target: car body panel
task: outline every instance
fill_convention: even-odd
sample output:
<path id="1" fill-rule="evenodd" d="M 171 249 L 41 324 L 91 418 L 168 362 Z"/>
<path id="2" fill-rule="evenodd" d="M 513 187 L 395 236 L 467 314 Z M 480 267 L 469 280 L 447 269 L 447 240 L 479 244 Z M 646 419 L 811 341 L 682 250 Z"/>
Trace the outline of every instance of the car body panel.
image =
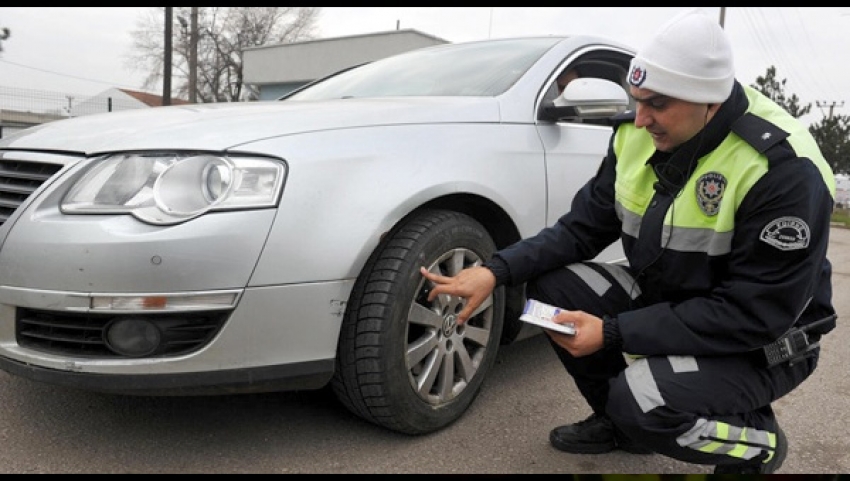
<path id="1" fill-rule="evenodd" d="M 280 143 L 291 143 L 285 150 L 292 153 L 288 158 L 292 176 L 303 176 L 303 182 L 288 185 L 282 199 L 279 215 L 270 236 L 274 241 L 266 246 L 252 283 L 260 286 L 272 282 L 294 282 L 312 279 L 330 279 L 355 276 L 382 235 L 403 217 L 428 200 L 461 192 L 491 199 L 519 220 L 523 232 L 530 233 L 542 224 L 545 207 L 544 167 L 539 139 L 533 126 L 488 124 L 480 125 L 448 124 L 409 127 L 405 126 L 350 130 L 306 137 L 266 141 L 248 147 L 277 150 Z M 315 242 L 306 246 L 296 237 L 284 235 L 292 230 Z M 352 203 L 353 210 L 333 209 L 333 204 Z M 472 138 L 493 139 L 485 145 L 468 142 Z M 301 153 L 309 157 L 309 168 L 301 165 Z M 313 210 L 325 213 L 321 219 L 310 218 Z M 519 168 L 523 176 L 503 174 Z M 379 141 L 382 147 L 378 153 L 370 146 Z M 287 252 L 300 252 L 300 256 L 287 256 Z M 348 146 L 338 150 L 337 143 Z"/>
<path id="2" fill-rule="evenodd" d="M 153 109 L 123 111 L 102 115 L 95 115 L 76 118 L 70 123 L 63 121 L 61 130 L 53 122 L 19 132 L 0 141 L 0 147 L 80 152 L 90 156 L 106 152 L 169 149 L 214 151 L 228 150 L 258 139 L 316 131 L 324 131 L 385 124 L 392 118 L 394 124 L 424 124 L 468 122 L 499 122 L 498 103 L 493 99 L 467 98 L 385 98 L 381 99 L 348 99 L 336 101 L 305 103 L 270 101 L 246 103 L 230 103 L 164 107 Z"/>
<path id="3" fill-rule="evenodd" d="M 245 288 L 264 244 L 274 217 L 274 211 L 225 212 L 201 218 L 190 224 L 177 225 L 164 229 L 146 225 L 128 216 L 66 216 L 54 211 L 29 218 L 12 229 L 0 252 L 0 266 L 4 286 L 44 289 L 93 292 L 162 292 Z M 39 245 L 38 252 L 33 252 L 33 245 Z"/>
<path id="4" fill-rule="evenodd" d="M 241 295 L 240 304 L 213 342 L 197 352 L 187 355 L 169 358 L 143 359 L 89 359 L 84 357 L 62 356 L 22 348 L 15 340 L 13 306 L 44 308 L 56 308 L 58 303 L 76 309 L 86 306 L 84 301 L 73 303 L 68 302 L 69 297 L 79 300 L 85 299 L 85 293 L 53 292 L 0 287 L 0 349 L 4 357 L 50 369 L 81 373 L 152 375 L 234 370 L 331 360 L 335 357 L 336 338 L 342 318 L 342 311 L 354 281 L 331 282 L 248 289 Z M 305 319 L 310 322 L 293 322 Z"/>

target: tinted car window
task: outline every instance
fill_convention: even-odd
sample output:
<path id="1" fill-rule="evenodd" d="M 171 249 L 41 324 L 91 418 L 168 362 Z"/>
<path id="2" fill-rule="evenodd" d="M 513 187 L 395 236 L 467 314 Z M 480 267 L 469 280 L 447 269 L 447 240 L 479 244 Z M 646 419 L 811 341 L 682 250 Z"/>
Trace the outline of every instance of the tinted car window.
<path id="1" fill-rule="evenodd" d="M 560 39 L 552 37 L 519 40 L 515 39 L 482 43 L 472 43 L 462 46 L 456 45 L 432 47 L 413 51 L 349 70 L 312 85 L 288 97 L 287 100 L 320 100 L 338 98 L 353 98 L 399 96 L 496 96 L 507 90 L 536 61 Z"/>

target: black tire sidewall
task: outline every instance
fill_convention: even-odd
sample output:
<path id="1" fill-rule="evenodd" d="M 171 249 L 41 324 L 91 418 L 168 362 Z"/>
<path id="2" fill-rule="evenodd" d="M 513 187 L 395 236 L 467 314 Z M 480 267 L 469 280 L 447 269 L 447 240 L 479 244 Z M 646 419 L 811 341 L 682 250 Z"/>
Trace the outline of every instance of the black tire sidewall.
<path id="1" fill-rule="evenodd" d="M 481 224 L 467 215 L 444 211 L 425 211 L 412 217 L 387 237 L 370 272 L 364 272 L 368 280 L 361 303 L 368 303 L 369 282 L 383 282 L 380 270 L 392 264 L 398 275 L 387 291 L 386 314 L 381 318 L 379 363 L 382 367 L 375 375 L 384 376 L 382 382 L 384 403 L 382 415 L 372 415 L 372 420 L 398 431 L 417 434 L 435 431 L 457 420 L 466 410 L 477 396 L 483 383 L 495 360 L 500 342 L 504 316 L 504 289 L 500 288 L 494 291 L 493 318 L 489 342 L 478 368 L 466 387 L 454 398 L 438 405 L 427 402 L 416 392 L 410 381 L 406 355 L 409 311 L 419 291 L 423 279 L 418 269 L 422 266 L 428 267 L 447 252 L 457 249 L 471 250 L 484 262 L 496 251 L 492 238 Z"/>

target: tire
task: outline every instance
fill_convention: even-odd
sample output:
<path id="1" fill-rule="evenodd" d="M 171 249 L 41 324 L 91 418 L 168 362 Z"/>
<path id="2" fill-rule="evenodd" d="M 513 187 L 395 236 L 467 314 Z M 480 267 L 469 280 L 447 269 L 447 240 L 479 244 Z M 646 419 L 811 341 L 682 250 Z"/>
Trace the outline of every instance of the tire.
<path id="1" fill-rule="evenodd" d="M 430 284 L 419 272 L 420 265 L 444 275 L 454 275 L 464 268 L 483 263 L 495 250 L 494 242 L 482 225 L 470 217 L 456 212 L 428 210 L 414 215 L 391 232 L 371 257 L 356 282 L 344 316 L 338 348 L 335 373 L 331 383 L 332 391 L 346 408 L 364 420 L 400 433 L 423 434 L 439 430 L 460 418 L 477 396 L 487 375 L 494 363 L 500 343 L 504 314 L 504 289 L 499 287 L 477 313 L 460 327 L 453 321 L 464 303 L 462 299 L 443 296 L 431 302 L 427 300 Z"/>

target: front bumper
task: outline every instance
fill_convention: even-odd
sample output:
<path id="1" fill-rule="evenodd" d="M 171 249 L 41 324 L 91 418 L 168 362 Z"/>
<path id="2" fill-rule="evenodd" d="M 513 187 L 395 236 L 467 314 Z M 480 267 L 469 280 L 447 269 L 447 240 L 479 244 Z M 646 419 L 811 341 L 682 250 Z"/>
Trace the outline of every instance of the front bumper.
<path id="1" fill-rule="evenodd" d="M 331 377 L 334 367 L 334 360 L 325 360 L 286 365 L 195 373 L 132 375 L 108 375 L 60 371 L 27 364 L 0 356 L 0 369 L 17 376 L 40 382 L 97 392 L 131 395 L 168 396 L 191 395 L 209 395 L 318 389 L 327 384 Z"/>
<path id="2" fill-rule="evenodd" d="M 75 357 L 25 348 L 16 341 L 16 314 L 19 307 L 44 310 L 63 309 L 79 304 L 82 294 L 76 293 L 0 287 L 0 369 L 32 380 L 96 391 L 134 394 L 169 395 L 274 391 L 321 388 L 333 375 L 335 353 L 346 301 L 354 281 L 327 282 L 245 289 L 238 304 L 215 337 L 199 350 L 181 356 L 141 358 L 95 358 Z"/>

